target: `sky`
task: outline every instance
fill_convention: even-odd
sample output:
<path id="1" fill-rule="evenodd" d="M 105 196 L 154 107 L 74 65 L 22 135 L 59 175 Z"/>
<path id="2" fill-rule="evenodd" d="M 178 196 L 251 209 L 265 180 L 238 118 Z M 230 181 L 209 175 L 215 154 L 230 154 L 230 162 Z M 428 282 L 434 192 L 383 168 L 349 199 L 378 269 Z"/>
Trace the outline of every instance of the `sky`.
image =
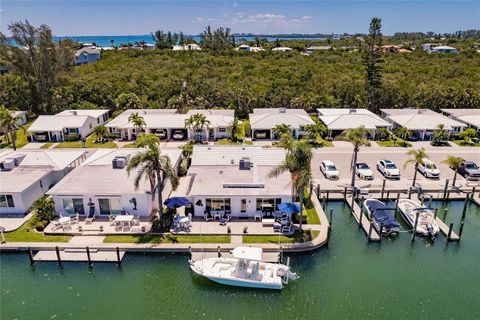
<path id="1" fill-rule="evenodd" d="M 182 31 L 188 34 L 197 34 L 204 30 L 206 25 L 230 27 L 236 33 L 274 34 L 279 33 L 366 33 L 371 18 L 376 16 L 382 18 L 383 34 L 418 31 L 451 32 L 459 30 L 480 29 L 480 0 L 462 1 L 431 0 L 417 1 L 396 0 L 352 1 L 243 1 L 239 0 L 235 1 L 171 1 L 155 0 L 143 1 L 129 0 L 125 1 L 111 0 L 90 1 L 86 0 L 56 0 L 52 1 L 40 0 L 0 0 L 0 28 L 3 33 L 9 34 L 7 26 L 14 21 L 27 19 L 33 25 L 47 24 L 57 36 L 102 35 L 144 35 L 156 30 Z"/>

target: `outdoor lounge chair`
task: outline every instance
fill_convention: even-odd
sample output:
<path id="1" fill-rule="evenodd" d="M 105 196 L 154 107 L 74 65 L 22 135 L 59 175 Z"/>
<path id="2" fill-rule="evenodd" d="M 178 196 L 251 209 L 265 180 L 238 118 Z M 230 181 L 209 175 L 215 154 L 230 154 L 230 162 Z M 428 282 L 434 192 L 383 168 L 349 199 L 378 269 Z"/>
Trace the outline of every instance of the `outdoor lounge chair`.
<path id="1" fill-rule="evenodd" d="M 204 213 L 204 217 L 205 221 L 212 221 L 213 219 L 210 213 L 211 212 L 205 211 Z"/>
<path id="2" fill-rule="evenodd" d="M 282 227 L 280 223 L 276 222 L 273 225 L 273 231 L 276 232 L 280 232 Z"/>
<path id="3" fill-rule="evenodd" d="M 292 231 L 292 225 L 291 223 L 282 227 L 282 232 L 285 233 L 291 233 Z"/>

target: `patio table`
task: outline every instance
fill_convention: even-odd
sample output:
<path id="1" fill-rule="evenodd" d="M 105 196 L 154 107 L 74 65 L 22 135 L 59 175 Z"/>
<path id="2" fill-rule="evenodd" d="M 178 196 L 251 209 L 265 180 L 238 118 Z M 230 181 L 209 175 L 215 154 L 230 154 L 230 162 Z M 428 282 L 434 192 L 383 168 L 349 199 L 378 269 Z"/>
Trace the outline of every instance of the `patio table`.
<path id="1" fill-rule="evenodd" d="M 262 225 L 265 226 L 273 226 L 274 222 L 275 224 L 275 219 L 271 218 L 264 218 L 262 221 Z"/>
<path id="2" fill-rule="evenodd" d="M 61 217 L 60 219 L 59 217 L 59 222 L 63 224 L 69 223 L 71 219 L 69 218 L 71 217 Z"/>
<path id="3" fill-rule="evenodd" d="M 129 222 L 133 221 L 134 217 L 133 215 L 119 215 L 115 217 L 114 221 L 121 222 Z"/>
<path id="4" fill-rule="evenodd" d="M 213 211 L 211 212 L 213 217 L 215 218 L 213 219 L 217 219 L 220 220 L 224 213 L 223 211 Z"/>

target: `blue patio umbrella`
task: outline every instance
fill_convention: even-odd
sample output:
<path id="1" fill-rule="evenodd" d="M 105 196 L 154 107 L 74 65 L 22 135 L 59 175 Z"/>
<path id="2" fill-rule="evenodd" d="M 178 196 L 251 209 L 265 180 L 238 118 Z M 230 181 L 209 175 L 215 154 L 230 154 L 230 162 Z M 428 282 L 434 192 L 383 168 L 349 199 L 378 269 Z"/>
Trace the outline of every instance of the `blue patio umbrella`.
<path id="1" fill-rule="evenodd" d="M 172 197 L 167 199 L 162 203 L 165 205 L 169 208 L 177 208 L 185 206 L 191 203 L 189 199 L 184 197 Z"/>
<path id="2" fill-rule="evenodd" d="M 301 208 L 300 209 L 300 205 L 295 203 L 289 202 L 285 203 L 282 203 L 278 204 L 278 206 L 279 210 L 290 215 L 294 213 L 299 213 Z"/>

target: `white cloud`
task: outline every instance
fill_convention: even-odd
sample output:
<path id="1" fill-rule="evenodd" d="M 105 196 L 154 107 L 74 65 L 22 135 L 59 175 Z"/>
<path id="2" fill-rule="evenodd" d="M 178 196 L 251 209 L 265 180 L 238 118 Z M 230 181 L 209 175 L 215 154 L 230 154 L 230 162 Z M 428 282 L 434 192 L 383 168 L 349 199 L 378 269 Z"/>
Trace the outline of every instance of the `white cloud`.
<path id="1" fill-rule="evenodd" d="M 311 17 L 307 15 L 299 17 L 287 17 L 286 15 L 274 13 L 255 13 L 239 12 L 233 13 L 228 11 L 223 13 L 223 15 L 219 17 L 196 17 L 191 23 L 209 23 L 214 22 L 219 25 L 233 26 L 238 26 L 242 25 L 245 26 L 249 25 L 256 26 L 266 26 L 270 25 L 277 26 L 300 26 L 310 21 Z"/>
<path id="2" fill-rule="evenodd" d="M 191 22 L 194 23 L 202 23 L 206 21 L 207 20 L 203 17 L 197 17 Z"/>
<path id="3" fill-rule="evenodd" d="M 303 20 L 310 20 L 311 18 L 311 16 L 305 15 L 307 16 L 303 16 L 302 19 Z"/>

